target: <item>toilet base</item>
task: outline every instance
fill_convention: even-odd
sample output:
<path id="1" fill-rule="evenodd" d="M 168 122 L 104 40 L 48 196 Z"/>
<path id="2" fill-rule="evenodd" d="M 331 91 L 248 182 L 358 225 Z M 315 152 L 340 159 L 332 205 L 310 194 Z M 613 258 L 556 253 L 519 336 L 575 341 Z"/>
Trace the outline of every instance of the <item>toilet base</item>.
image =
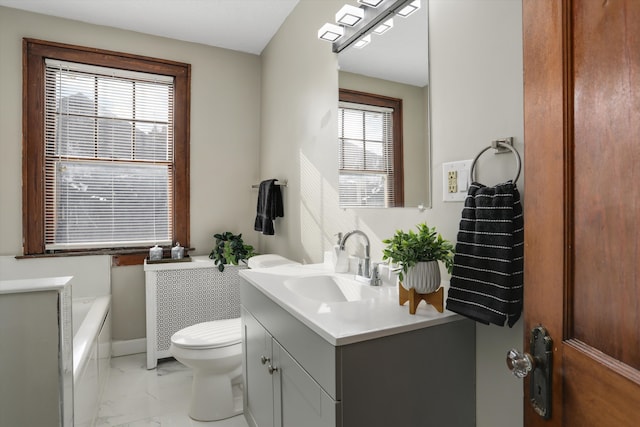
<path id="1" fill-rule="evenodd" d="M 229 418 L 243 413 L 242 388 L 242 378 L 240 370 L 229 375 L 215 375 L 200 371 L 194 370 L 191 399 L 189 413 L 190 418 L 199 421 L 214 421 Z"/>

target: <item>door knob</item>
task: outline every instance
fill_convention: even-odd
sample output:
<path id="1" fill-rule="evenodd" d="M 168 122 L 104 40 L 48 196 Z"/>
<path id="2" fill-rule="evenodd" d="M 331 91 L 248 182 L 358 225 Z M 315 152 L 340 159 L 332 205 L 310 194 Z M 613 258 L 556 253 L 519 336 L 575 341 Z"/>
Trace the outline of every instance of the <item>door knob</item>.
<path id="1" fill-rule="evenodd" d="M 519 351 L 513 348 L 507 352 L 506 363 L 510 371 L 518 378 L 526 378 L 531 372 L 531 377 L 529 381 L 529 399 L 535 411 L 543 418 L 549 419 L 551 415 L 552 360 L 553 350 L 553 341 L 543 326 L 537 326 L 531 330 L 530 337 L 530 353 Z"/>
<path id="2" fill-rule="evenodd" d="M 265 365 L 268 361 L 269 363 L 271 359 L 270 358 L 263 355 L 262 355 L 260 359 L 261 363 L 261 364 Z"/>
<path id="3" fill-rule="evenodd" d="M 270 366 L 269 364 L 267 368 L 269 373 L 269 374 L 273 375 L 273 373 L 278 371 L 278 368 L 273 366 L 270 363 Z"/>
<path id="4" fill-rule="evenodd" d="M 507 352 L 506 362 L 509 369 L 516 377 L 521 378 L 525 378 L 535 367 L 535 361 L 533 357 L 528 353 L 524 352 L 520 352 L 516 349 L 512 349 Z"/>

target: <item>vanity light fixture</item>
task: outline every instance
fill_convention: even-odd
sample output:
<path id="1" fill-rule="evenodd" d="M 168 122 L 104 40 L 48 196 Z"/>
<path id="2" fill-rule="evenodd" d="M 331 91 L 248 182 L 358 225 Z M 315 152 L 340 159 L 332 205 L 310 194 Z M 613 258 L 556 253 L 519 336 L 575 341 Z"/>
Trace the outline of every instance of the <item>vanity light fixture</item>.
<path id="1" fill-rule="evenodd" d="M 403 17 L 407 17 L 420 7 L 421 0 L 358 0 L 360 7 L 346 5 L 341 8 L 335 17 L 337 25 L 326 23 L 318 32 L 318 38 L 334 43 L 332 49 L 334 53 L 338 53 L 350 46 L 355 45 L 360 48 L 366 45 L 369 41 L 364 38 L 371 33 L 382 34 L 393 27 L 393 16 L 397 14 Z"/>
<path id="2" fill-rule="evenodd" d="M 329 23 L 325 23 L 318 31 L 318 38 L 327 41 L 334 42 L 340 38 L 344 35 L 344 28 L 341 26 Z"/>
<path id="3" fill-rule="evenodd" d="M 358 0 L 358 3 L 371 7 L 376 8 L 385 0 Z"/>
<path id="4" fill-rule="evenodd" d="M 372 30 L 372 32 L 378 35 L 384 34 L 386 32 L 390 29 L 393 28 L 393 18 L 390 18 L 382 23 Z"/>
<path id="5" fill-rule="evenodd" d="M 356 42 L 353 46 L 355 48 L 361 49 L 362 48 L 369 44 L 371 41 L 371 35 L 366 35 Z"/>
<path id="6" fill-rule="evenodd" d="M 410 3 L 397 12 L 396 14 L 402 17 L 407 17 L 420 8 L 421 4 L 420 0 L 415 0 Z"/>
<path id="7" fill-rule="evenodd" d="M 361 21 L 364 17 L 364 10 L 358 7 L 346 4 L 336 13 L 335 18 L 336 23 L 352 27 Z"/>

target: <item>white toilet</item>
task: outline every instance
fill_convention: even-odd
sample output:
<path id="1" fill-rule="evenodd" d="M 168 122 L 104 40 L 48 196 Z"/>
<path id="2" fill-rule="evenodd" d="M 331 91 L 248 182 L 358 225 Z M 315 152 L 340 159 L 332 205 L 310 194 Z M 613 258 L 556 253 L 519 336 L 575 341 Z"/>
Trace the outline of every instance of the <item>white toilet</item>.
<path id="1" fill-rule="evenodd" d="M 240 318 L 199 323 L 182 329 L 172 335 L 169 351 L 174 358 L 186 366 L 193 369 L 193 382 L 189 416 L 197 421 L 212 421 L 232 417 L 243 412 L 242 391 L 242 330 Z M 249 268 L 266 268 L 298 263 L 276 254 L 264 254 L 249 258 L 248 263 Z"/>
<path id="2" fill-rule="evenodd" d="M 174 358 L 186 366 L 193 369 L 193 382 L 189 413 L 190 418 L 200 421 L 212 421 L 228 418 L 242 413 L 242 345 L 241 322 L 240 318 L 199 323 L 185 328 L 172 335 L 169 351 Z"/>

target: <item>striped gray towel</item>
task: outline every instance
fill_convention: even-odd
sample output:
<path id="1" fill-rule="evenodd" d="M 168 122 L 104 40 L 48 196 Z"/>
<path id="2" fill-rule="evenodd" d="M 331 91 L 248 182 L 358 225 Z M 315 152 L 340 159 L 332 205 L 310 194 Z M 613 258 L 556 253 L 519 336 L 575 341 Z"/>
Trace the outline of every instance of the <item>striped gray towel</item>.
<path id="1" fill-rule="evenodd" d="M 487 187 L 476 182 L 472 183 L 468 191 L 457 237 L 456 250 L 447 301 L 447 309 L 482 323 L 504 326 L 505 320 L 510 328 L 516 323 L 522 313 L 523 281 L 523 257 L 524 233 L 522 207 L 518 190 L 512 181 L 492 187 Z"/>

